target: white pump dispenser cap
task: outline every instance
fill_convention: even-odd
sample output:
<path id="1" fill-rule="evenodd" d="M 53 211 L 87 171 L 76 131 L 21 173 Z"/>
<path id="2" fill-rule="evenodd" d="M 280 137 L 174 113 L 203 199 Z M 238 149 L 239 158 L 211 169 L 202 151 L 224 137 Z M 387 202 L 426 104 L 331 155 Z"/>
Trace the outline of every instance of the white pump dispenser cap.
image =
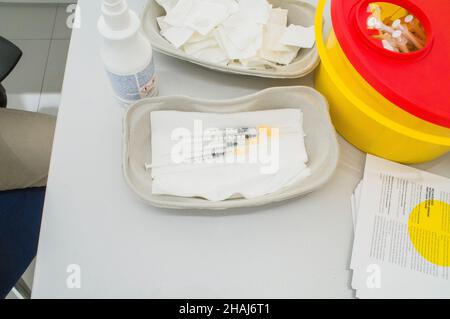
<path id="1" fill-rule="evenodd" d="M 140 26 L 140 21 L 134 12 L 129 11 L 126 0 L 103 0 L 101 8 L 102 14 L 98 23 L 99 30 L 105 38 L 116 39 L 122 39 L 130 36 L 139 30 Z"/>

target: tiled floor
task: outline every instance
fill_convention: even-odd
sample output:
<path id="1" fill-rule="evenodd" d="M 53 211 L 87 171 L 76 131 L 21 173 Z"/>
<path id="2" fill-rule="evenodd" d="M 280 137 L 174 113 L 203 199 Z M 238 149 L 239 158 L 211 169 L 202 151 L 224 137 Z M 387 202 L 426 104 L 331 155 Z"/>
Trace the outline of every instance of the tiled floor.
<path id="1" fill-rule="evenodd" d="M 8 94 L 8 107 L 32 111 L 37 111 L 56 115 L 60 100 L 60 96 L 71 32 L 66 22 L 71 14 L 72 7 L 68 7 L 68 4 L 41 4 L 35 3 L 21 4 L 5 3 L 1 2 L 0 7 L 0 35 L 15 43 L 23 52 L 23 56 L 16 68 L 3 83 Z"/>

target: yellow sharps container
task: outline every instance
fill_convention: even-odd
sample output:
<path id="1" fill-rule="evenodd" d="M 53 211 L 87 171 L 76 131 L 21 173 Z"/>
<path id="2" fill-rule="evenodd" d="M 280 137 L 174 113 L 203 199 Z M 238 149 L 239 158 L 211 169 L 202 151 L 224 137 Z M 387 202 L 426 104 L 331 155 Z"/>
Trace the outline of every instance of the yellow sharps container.
<path id="1" fill-rule="evenodd" d="M 331 117 L 338 132 L 348 141 L 363 151 L 391 160 L 404 163 L 418 163 L 432 160 L 450 151 L 450 33 L 445 26 L 446 22 L 450 17 L 450 1 L 430 0 L 394 0 L 387 2 L 363 0 L 331 0 L 332 29 L 324 44 L 323 24 L 323 13 L 326 0 L 320 0 L 315 20 L 317 46 L 322 61 L 316 73 L 316 87 L 329 100 Z"/>

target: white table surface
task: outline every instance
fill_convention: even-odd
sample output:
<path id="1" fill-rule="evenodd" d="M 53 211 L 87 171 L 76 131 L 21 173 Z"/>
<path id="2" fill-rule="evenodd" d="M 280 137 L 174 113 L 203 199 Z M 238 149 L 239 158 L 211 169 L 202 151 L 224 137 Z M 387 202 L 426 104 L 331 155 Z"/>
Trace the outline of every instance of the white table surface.
<path id="1" fill-rule="evenodd" d="M 79 0 L 81 11 L 81 28 L 74 30 L 69 53 L 57 126 L 39 244 L 33 290 L 33 298 L 112 298 L 116 297 L 157 298 L 349 298 L 355 296 L 350 287 L 351 273 L 348 269 L 352 246 L 353 228 L 351 215 L 350 196 L 357 182 L 361 179 L 365 155 L 340 138 L 341 158 L 337 172 L 326 187 L 307 196 L 280 204 L 253 209 L 241 209 L 222 212 L 172 211 L 154 208 L 141 202 L 126 185 L 121 172 L 121 143 L 123 110 L 112 96 L 108 81 L 100 60 L 98 47 L 100 39 L 95 26 L 99 15 L 99 1 Z M 299 80 L 272 80 L 223 74 L 155 53 L 156 68 L 161 95 L 188 95 L 196 97 L 222 99 L 241 96 L 273 86 L 296 85 L 313 85 L 313 75 Z M 419 167 L 444 175 L 450 176 L 450 155 Z M 68 265 L 79 264 L 81 271 L 81 288 L 69 289 L 66 284 Z M 129 0 L 131 7 L 140 11 L 142 0 Z"/>

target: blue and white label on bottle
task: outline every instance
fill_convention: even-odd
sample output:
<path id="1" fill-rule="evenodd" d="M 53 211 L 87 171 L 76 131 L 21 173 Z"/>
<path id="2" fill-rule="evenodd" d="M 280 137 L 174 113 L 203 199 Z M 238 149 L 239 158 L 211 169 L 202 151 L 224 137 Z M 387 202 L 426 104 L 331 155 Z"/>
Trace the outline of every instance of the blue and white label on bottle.
<path id="1" fill-rule="evenodd" d="M 119 98 L 124 101 L 131 102 L 136 101 L 143 98 L 150 97 L 155 95 L 157 90 L 156 85 L 155 73 L 154 64 L 152 59 L 149 65 L 142 71 L 136 74 L 132 75 L 119 75 L 109 72 L 107 72 L 111 82 L 114 91 Z"/>

